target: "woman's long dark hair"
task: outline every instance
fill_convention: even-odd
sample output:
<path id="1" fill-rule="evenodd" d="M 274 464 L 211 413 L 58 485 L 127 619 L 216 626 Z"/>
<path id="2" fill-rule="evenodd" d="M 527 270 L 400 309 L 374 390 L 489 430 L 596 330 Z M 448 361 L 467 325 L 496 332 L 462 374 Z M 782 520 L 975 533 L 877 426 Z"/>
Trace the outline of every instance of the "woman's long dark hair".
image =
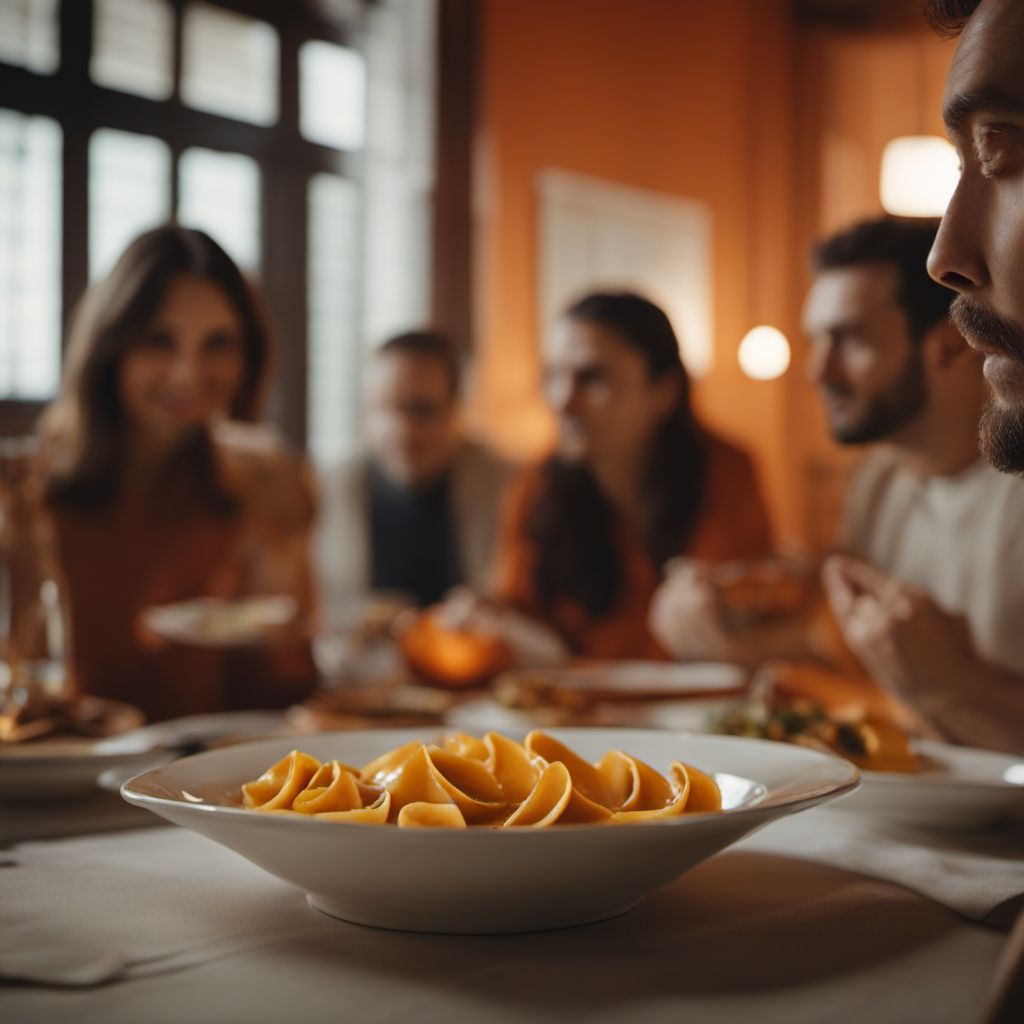
<path id="1" fill-rule="evenodd" d="M 674 376 L 679 383 L 677 404 L 657 429 L 651 448 L 641 499 L 640 536 L 648 554 L 658 569 L 683 550 L 694 529 L 703 504 L 706 469 L 706 437 L 691 410 L 689 378 L 680 358 L 678 340 L 666 314 L 655 304 L 637 294 L 623 293 L 591 293 L 566 310 L 567 319 L 593 323 L 609 330 L 646 361 L 652 382 Z M 613 611 L 625 582 L 625 568 L 617 541 L 615 512 L 588 466 L 568 464 L 555 455 L 542 467 L 542 485 L 525 527 L 538 549 L 534 583 L 541 602 L 549 612 L 559 598 L 570 598 L 591 616 L 598 619 Z"/>
<path id="2" fill-rule="evenodd" d="M 167 224 L 140 236 L 128 247 L 106 279 L 90 291 L 76 311 L 69 336 L 67 362 L 60 395 L 44 414 L 42 429 L 44 444 L 52 453 L 47 498 L 56 507 L 84 510 L 103 507 L 115 497 L 121 485 L 128 429 L 120 396 L 120 366 L 126 354 L 141 341 L 158 311 L 172 279 L 180 274 L 194 274 L 217 286 L 229 300 L 242 325 L 244 361 L 243 380 L 228 412 L 232 419 L 254 421 L 261 412 L 270 359 L 270 344 L 265 321 L 253 292 L 233 261 L 207 233 Z M 181 450 L 177 464 L 198 486 L 199 492 L 213 508 L 228 512 L 233 503 L 218 488 L 211 440 L 206 430 L 199 430 Z"/>

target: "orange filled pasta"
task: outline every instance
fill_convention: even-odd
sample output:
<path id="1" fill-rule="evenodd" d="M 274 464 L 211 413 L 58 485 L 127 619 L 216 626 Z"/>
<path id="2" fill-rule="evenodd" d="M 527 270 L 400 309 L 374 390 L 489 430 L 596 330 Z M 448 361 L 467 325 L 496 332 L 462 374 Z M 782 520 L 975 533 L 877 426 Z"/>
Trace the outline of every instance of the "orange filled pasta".
<path id="1" fill-rule="evenodd" d="M 404 828 L 464 828 L 475 825 L 496 828 L 534 828 L 570 824 L 627 823 L 722 810 L 720 790 L 711 776 L 683 762 L 673 761 L 667 776 L 622 751 L 611 750 L 593 764 L 548 734 L 535 729 L 520 743 L 492 731 L 481 738 L 459 733 L 447 737 L 439 744 L 409 743 L 383 754 L 360 769 L 335 760 L 322 764 L 310 755 L 294 750 L 241 789 L 242 805 L 249 810 L 313 817 L 319 820 L 399 825 Z"/>

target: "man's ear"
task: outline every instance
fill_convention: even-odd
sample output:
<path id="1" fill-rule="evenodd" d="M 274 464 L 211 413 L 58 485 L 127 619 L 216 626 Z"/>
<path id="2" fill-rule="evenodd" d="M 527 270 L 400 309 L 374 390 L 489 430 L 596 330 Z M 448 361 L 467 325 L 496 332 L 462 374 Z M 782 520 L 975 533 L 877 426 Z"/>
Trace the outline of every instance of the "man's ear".
<path id="1" fill-rule="evenodd" d="M 935 365 L 940 369 L 959 368 L 965 360 L 975 357 L 976 353 L 965 340 L 951 322 L 944 320 L 929 331 L 922 342 L 930 351 Z"/>

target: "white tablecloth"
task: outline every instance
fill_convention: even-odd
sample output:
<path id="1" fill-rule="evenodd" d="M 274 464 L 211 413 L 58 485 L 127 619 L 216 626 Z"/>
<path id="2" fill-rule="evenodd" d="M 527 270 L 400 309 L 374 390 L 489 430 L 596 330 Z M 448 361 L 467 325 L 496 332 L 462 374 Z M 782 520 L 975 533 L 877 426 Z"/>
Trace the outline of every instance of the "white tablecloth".
<path id="1" fill-rule="evenodd" d="M 211 1021 L 281 1022 L 315 1020 L 423 1022 L 544 1020 L 758 1022 L 871 1021 L 909 1023 L 972 1020 L 990 982 L 1006 933 L 974 923 L 902 887 L 820 863 L 742 848 L 721 854 L 617 920 L 563 931 L 499 937 L 426 936 L 366 929 L 323 916 L 308 906 L 300 894 L 214 843 L 180 829 L 158 828 L 24 845 L 0 856 L 13 866 L 0 867 L 0 933 L 3 945 L 57 973 L 87 949 L 106 983 L 91 988 L 17 984 L 0 988 L 0 1019 L 29 1024 L 37 1021 L 116 1022 Z"/>

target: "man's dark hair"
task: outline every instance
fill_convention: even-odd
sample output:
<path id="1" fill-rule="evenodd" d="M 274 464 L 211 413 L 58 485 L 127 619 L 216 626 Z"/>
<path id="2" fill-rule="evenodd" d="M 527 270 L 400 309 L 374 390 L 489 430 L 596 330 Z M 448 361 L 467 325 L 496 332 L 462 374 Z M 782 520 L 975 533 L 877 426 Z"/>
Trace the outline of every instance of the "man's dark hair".
<path id="1" fill-rule="evenodd" d="M 899 275 L 897 300 L 906 314 L 911 338 L 917 342 L 921 341 L 934 326 L 947 318 L 955 293 L 933 281 L 927 273 L 926 262 L 935 239 L 939 223 L 938 219 L 907 220 L 886 217 L 859 223 L 818 243 L 813 251 L 812 262 L 816 273 L 832 269 L 875 264 L 895 265 Z"/>
<path id="2" fill-rule="evenodd" d="M 924 0 L 924 13 L 927 20 L 932 27 L 943 36 L 951 37 L 959 34 L 975 11 L 980 6 L 981 0 Z"/>
<path id="3" fill-rule="evenodd" d="M 449 380 L 451 397 L 458 398 L 461 381 L 461 355 L 449 338 L 437 332 L 425 330 L 416 330 L 399 334 L 390 338 L 381 344 L 374 353 L 376 357 L 395 355 L 412 355 L 434 359 L 444 367 Z"/>

